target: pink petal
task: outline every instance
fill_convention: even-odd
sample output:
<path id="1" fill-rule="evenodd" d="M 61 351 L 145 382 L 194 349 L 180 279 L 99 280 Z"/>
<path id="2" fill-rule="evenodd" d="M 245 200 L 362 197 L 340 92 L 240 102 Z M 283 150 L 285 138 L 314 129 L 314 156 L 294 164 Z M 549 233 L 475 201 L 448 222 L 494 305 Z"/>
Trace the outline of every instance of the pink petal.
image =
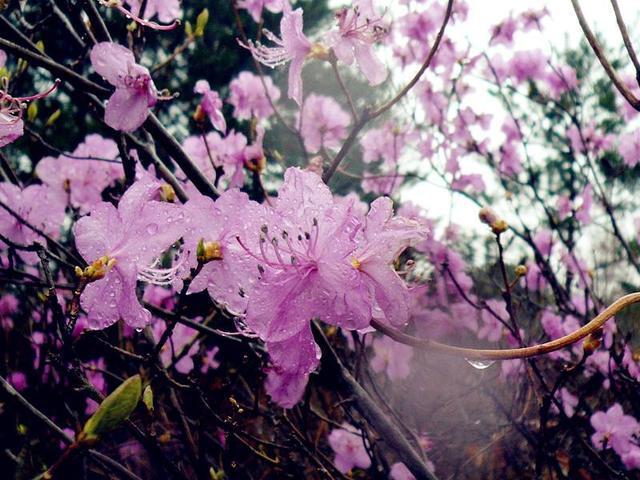
<path id="1" fill-rule="evenodd" d="M 122 84 L 122 80 L 128 73 L 129 67 L 135 63 L 135 59 L 133 53 L 123 46 L 110 42 L 101 42 L 94 46 L 90 54 L 90 58 L 93 66 L 97 73 L 103 77 L 114 86 L 118 86 Z"/>

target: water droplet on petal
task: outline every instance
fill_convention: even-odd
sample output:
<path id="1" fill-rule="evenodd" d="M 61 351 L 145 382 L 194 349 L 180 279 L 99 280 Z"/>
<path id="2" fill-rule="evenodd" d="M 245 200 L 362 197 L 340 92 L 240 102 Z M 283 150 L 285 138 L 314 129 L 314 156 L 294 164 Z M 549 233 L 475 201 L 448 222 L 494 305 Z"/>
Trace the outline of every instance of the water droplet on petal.
<path id="1" fill-rule="evenodd" d="M 148 234 L 153 235 L 157 233 L 158 231 L 158 225 L 154 223 L 151 223 L 146 226 L 146 230 Z"/>
<path id="2" fill-rule="evenodd" d="M 483 360 L 469 359 L 465 359 L 470 365 L 476 369 L 481 370 L 487 369 L 488 368 L 496 362 L 493 360 Z"/>

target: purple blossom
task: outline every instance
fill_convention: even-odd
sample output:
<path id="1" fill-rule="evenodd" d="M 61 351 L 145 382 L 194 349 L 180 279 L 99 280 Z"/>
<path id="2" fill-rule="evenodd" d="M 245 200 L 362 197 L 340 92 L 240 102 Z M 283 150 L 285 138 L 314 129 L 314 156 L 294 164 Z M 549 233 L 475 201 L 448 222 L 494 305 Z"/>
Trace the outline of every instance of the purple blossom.
<path id="1" fill-rule="evenodd" d="M 59 157 L 45 157 L 36 165 L 36 173 L 43 183 L 50 186 L 52 190 L 61 197 L 64 204 L 67 198 L 72 206 L 85 213 L 94 205 L 102 200 L 101 192 L 123 176 L 122 165 L 115 161 L 119 154 L 117 145 L 113 140 L 104 138 L 96 134 L 90 134 L 71 154 L 73 158 L 63 155 Z M 103 160 L 114 160 L 113 164 Z"/>
<path id="2" fill-rule="evenodd" d="M 592 153 L 596 155 L 610 148 L 613 144 L 613 136 L 609 134 L 604 134 L 598 131 L 594 120 L 587 125 L 580 128 L 572 124 L 567 131 L 567 138 L 569 139 L 571 147 L 575 154 L 581 153 L 583 154 Z"/>
<path id="3" fill-rule="evenodd" d="M 200 370 L 201 374 L 206 374 L 210 369 L 213 370 L 217 369 L 220 365 L 220 361 L 216 357 L 220 350 L 220 347 L 214 346 L 207 350 L 202 358 L 202 364 Z"/>
<path id="4" fill-rule="evenodd" d="M 166 23 L 170 23 L 177 19 L 180 15 L 180 0 L 147 0 L 144 16 L 145 19 L 149 19 L 157 15 L 159 21 Z M 139 15 L 142 4 L 142 0 L 124 0 L 130 7 L 132 12 Z"/>
<path id="5" fill-rule="evenodd" d="M 231 311 L 240 314 L 246 310 L 248 299 L 255 285 L 258 260 L 246 254 L 236 237 L 242 237 L 245 246 L 258 247 L 257 242 L 247 235 L 248 230 L 258 224 L 264 208 L 249 199 L 245 193 L 233 189 L 225 192 L 216 201 L 195 192 L 184 206 L 184 212 L 187 224 L 184 239 L 185 269 L 192 268 L 197 264 L 196 255 L 197 245 L 201 240 L 215 252 L 214 259 L 206 263 L 190 285 L 189 293 L 207 290 L 212 299 Z M 207 219 L 207 221 L 196 221 L 196 219 Z"/>
<path id="6" fill-rule="evenodd" d="M 622 406 L 618 403 L 616 403 L 605 412 L 601 411 L 595 412 L 591 417 L 590 421 L 595 433 L 591 436 L 591 440 L 594 446 L 599 449 L 612 448 L 618 455 L 622 456 L 638 446 L 634 444 L 634 439 L 640 432 L 640 423 L 633 417 L 629 415 L 625 415 Z"/>
<path id="7" fill-rule="evenodd" d="M 405 129 L 400 128 L 392 122 L 386 122 L 382 127 L 369 129 L 363 136 L 360 142 L 363 149 L 363 160 L 366 164 L 382 160 L 387 167 L 395 167 L 397 164 L 406 145 L 407 133 Z"/>
<path id="8" fill-rule="evenodd" d="M 347 128 L 350 123 L 350 117 L 333 98 L 321 95 L 311 94 L 305 100 L 300 117 L 300 132 L 304 140 L 305 148 L 312 153 L 316 153 L 322 149 L 339 147 L 341 143 L 346 137 L 348 133 Z"/>
<path id="9" fill-rule="evenodd" d="M 387 76 L 387 71 L 384 65 L 375 55 L 373 45 L 381 40 L 388 33 L 388 29 L 383 23 L 380 15 L 375 12 L 372 0 L 354 0 L 352 8 L 342 8 L 337 12 L 336 17 L 338 24 L 338 30 L 330 33 L 329 38 L 329 44 L 338 59 L 349 66 L 355 61 L 371 85 L 377 85 L 383 82 Z"/>
<path id="10" fill-rule="evenodd" d="M 159 267 L 160 255 L 182 236 L 184 225 L 184 213 L 181 206 L 155 200 L 162 185 L 146 173 L 127 190 L 120 200 L 117 208 L 106 202 L 98 203 L 91 211 L 90 215 L 82 218 L 75 224 L 74 232 L 77 249 L 96 272 L 96 279 L 87 285 L 81 297 L 81 306 L 87 313 L 88 327 L 96 329 L 105 328 L 121 318 L 131 327 L 142 328 L 150 323 L 152 314 L 139 303 L 136 294 L 137 279 L 157 284 L 170 284 L 175 275 L 176 267 L 165 269 Z"/>
<path id="11" fill-rule="evenodd" d="M 386 336 L 375 337 L 372 344 L 374 355 L 370 362 L 372 368 L 377 374 L 385 371 L 390 380 L 400 380 L 406 378 L 410 372 L 410 362 L 413 356 L 413 348 L 397 342 Z"/>
<path id="12" fill-rule="evenodd" d="M 640 128 L 632 132 L 621 135 L 619 139 L 619 145 L 618 150 L 625 164 L 629 167 L 634 168 L 640 161 Z"/>
<path id="13" fill-rule="evenodd" d="M 515 54 L 508 65 L 508 73 L 517 83 L 521 83 L 527 80 L 538 80 L 544 78 L 547 65 L 548 59 L 541 50 L 532 50 L 530 51 L 522 51 Z"/>
<path id="14" fill-rule="evenodd" d="M 265 119 L 269 117 L 274 113 L 269 98 L 274 104 L 279 100 L 281 95 L 280 91 L 273 83 L 272 79 L 267 76 L 260 77 L 248 71 L 242 71 L 229 85 L 230 94 L 227 101 L 234 107 L 233 116 L 239 120 L 248 120 L 254 117 L 261 119 Z"/>
<path id="15" fill-rule="evenodd" d="M 272 68 L 290 62 L 288 78 L 288 96 L 295 101 L 298 105 L 302 105 L 302 80 L 301 76 L 303 64 L 306 58 L 312 52 L 312 45 L 303 32 L 303 11 L 299 8 L 293 11 L 287 1 L 283 5 L 284 14 L 280 23 L 280 31 L 281 37 L 278 37 L 268 30 L 264 30 L 265 37 L 276 45 L 268 48 L 260 43 L 255 44 L 251 42 L 247 46 L 256 60 L 263 64 Z"/>
<path id="16" fill-rule="evenodd" d="M 280 13 L 283 9 L 283 2 L 289 4 L 289 0 L 239 0 L 237 4 L 238 8 L 247 10 L 247 11 L 256 23 L 261 22 L 263 10 L 265 9 L 272 13 Z"/>
<path id="17" fill-rule="evenodd" d="M 144 123 L 149 114 L 149 108 L 153 107 L 158 101 L 158 94 L 148 69 L 136 63 L 133 53 L 126 48 L 112 42 L 102 42 L 97 44 L 92 48 L 90 56 L 92 65 L 98 74 L 115 87 L 115 92 L 108 101 L 105 112 L 105 123 L 114 129 L 127 132 L 134 131 Z"/>
<path id="18" fill-rule="evenodd" d="M 329 443 L 335 455 L 334 460 L 334 464 L 337 470 L 344 474 L 346 474 L 355 467 L 367 469 L 371 466 L 371 460 L 368 454 L 362 437 L 354 427 L 348 424 L 344 423 L 341 428 L 332 430 L 328 438 Z"/>
<path id="19" fill-rule="evenodd" d="M 213 126 L 222 133 L 225 133 L 227 128 L 225 119 L 222 113 L 222 101 L 217 91 L 211 90 L 209 83 L 205 80 L 200 80 L 195 83 L 194 92 L 203 95 L 199 106 L 202 110 L 209 118 Z"/>
<path id="20" fill-rule="evenodd" d="M 0 200 L 22 218 L 32 226 L 55 238 L 59 237 L 61 225 L 65 215 L 64 205 L 48 186 L 35 184 L 22 189 L 10 183 L 0 182 Z M 17 244 L 30 246 L 35 242 L 46 243 L 40 235 L 17 219 L 4 209 L 0 209 L 0 234 Z M 19 250 L 18 255 L 27 263 L 36 263 L 38 258 L 36 253 Z M 4 242 L 0 241 L 0 246 L 4 246 Z"/>

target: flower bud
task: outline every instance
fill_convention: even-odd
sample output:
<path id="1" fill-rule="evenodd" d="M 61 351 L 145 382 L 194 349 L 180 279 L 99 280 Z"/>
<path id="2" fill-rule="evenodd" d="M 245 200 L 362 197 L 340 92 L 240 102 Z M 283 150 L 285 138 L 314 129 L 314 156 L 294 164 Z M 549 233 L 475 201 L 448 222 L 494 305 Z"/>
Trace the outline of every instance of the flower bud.
<path id="1" fill-rule="evenodd" d="M 201 105 L 196 106 L 196 110 L 193 115 L 193 118 L 196 122 L 201 123 L 205 121 L 206 119 L 206 115 L 201 106 Z"/>
<path id="2" fill-rule="evenodd" d="M 126 380 L 109 395 L 104 399 L 96 411 L 85 424 L 79 438 L 80 442 L 92 444 L 96 442 L 102 434 L 114 428 L 128 418 L 139 402 L 141 395 L 141 379 L 138 374 Z"/>
<path id="3" fill-rule="evenodd" d="M 223 258 L 221 246 L 219 242 L 215 241 L 209 241 L 205 242 L 204 239 L 201 239 L 198 244 L 196 253 L 198 262 L 203 264 L 211 261 L 220 260 Z"/>
<path id="4" fill-rule="evenodd" d="M 491 228 L 494 234 L 498 235 L 505 232 L 509 227 L 508 226 L 507 222 L 501 219 L 497 219 L 494 223 L 491 224 Z"/>
<path id="5" fill-rule="evenodd" d="M 601 343 L 599 332 L 594 332 L 587 337 L 583 342 L 583 351 L 585 356 L 591 355 L 593 353 L 600 347 Z"/>
<path id="6" fill-rule="evenodd" d="M 515 273 L 517 277 L 521 277 L 526 275 L 528 271 L 528 269 L 526 265 L 518 265 L 515 269 Z"/>
<path id="7" fill-rule="evenodd" d="M 494 211 L 488 207 L 484 207 L 479 210 L 478 216 L 481 222 L 488 225 L 491 225 L 498 220 L 498 218 Z"/>

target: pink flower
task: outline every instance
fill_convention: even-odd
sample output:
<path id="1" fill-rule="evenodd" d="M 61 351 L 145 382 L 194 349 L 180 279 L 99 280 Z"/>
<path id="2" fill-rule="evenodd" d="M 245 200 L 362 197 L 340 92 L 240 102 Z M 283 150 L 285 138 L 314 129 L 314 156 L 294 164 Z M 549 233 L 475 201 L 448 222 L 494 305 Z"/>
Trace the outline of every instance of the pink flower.
<path id="1" fill-rule="evenodd" d="M 619 139 L 619 146 L 618 150 L 624 161 L 625 165 L 632 168 L 636 166 L 640 161 L 640 129 L 632 131 L 633 132 L 621 135 Z"/>
<path id="2" fill-rule="evenodd" d="M 90 56 L 92 64 L 97 73 L 115 87 L 115 92 L 108 101 L 105 112 L 105 123 L 114 129 L 127 132 L 134 131 L 144 123 L 149 114 L 149 108 L 153 107 L 158 101 L 158 93 L 147 68 L 137 64 L 131 51 L 115 43 L 107 42 L 100 42 L 93 47 Z"/>
<path id="3" fill-rule="evenodd" d="M 384 37 L 388 32 L 388 28 L 381 22 L 381 16 L 375 12 L 372 0 L 354 0 L 353 8 L 341 8 L 336 15 L 338 23 L 338 31 L 331 32 L 329 36 L 329 44 L 340 61 L 350 66 L 355 61 L 371 85 L 377 85 L 383 82 L 387 76 L 387 71 L 384 65 L 375 55 L 373 45 Z"/>
<path id="4" fill-rule="evenodd" d="M 515 177 L 523 170 L 520 156 L 514 143 L 506 143 L 501 148 L 501 157 L 499 167 L 500 174 L 510 177 Z"/>
<path id="5" fill-rule="evenodd" d="M 332 430 L 328 438 L 329 443 L 335 454 L 334 460 L 334 464 L 337 470 L 346 475 L 352 468 L 356 467 L 364 469 L 368 469 L 371 465 L 371 460 L 367 452 L 363 439 L 355 428 L 349 424 L 343 423 L 342 428 Z"/>
<path id="6" fill-rule="evenodd" d="M 363 162 L 369 163 L 381 160 L 389 167 L 394 167 L 396 166 L 405 147 L 407 132 L 397 126 L 392 122 L 387 122 L 381 127 L 368 130 L 363 136 L 360 142 L 363 150 Z"/>
<path id="7" fill-rule="evenodd" d="M 206 351 L 206 352 L 202 358 L 202 364 L 200 370 L 201 374 L 205 374 L 211 369 L 216 370 L 220 365 L 220 361 L 214 357 L 216 357 L 220 350 L 219 347 L 215 346 Z"/>
<path id="8" fill-rule="evenodd" d="M 370 362 L 372 368 L 377 374 L 385 371 L 390 380 L 400 380 L 406 378 L 410 372 L 410 362 L 413 355 L 413 349 L 409 346 L 397 342 L 386 336 L 375 337 L 372 344 L 374 355 Z"/>
<path id="9" fill-rule="evenodd" d="M 303 11 L 299 8 L 293 11 L 286 1 L 283 5 L 284 13 L 280 23 L 280 29 L 281 37 L 279 38 L 269 31 L 264 29 L 265 36 L 277 46 L 268 48 L 260 43 L 255 44 L 251 42 L 247 46 L 256 60 L 265 65 L 273 68 L 287 62 L 290 62 L 288 78 L 288 96 L 302 106 L 302 80 L 301 76 L 303 64 L 307 56 L 312 50 L 311 44 L 303 32 Z"/>
<path id="10" fill-rule="evenodd" d="M 274 368 L 269 370 L 265 383 L 265 390 L 272 400 L 281 407 L 287 409 L 293 408 L 301 399 L 307 385 L 309 377 L 309 373 L 300 373 L 296 371 L 292 371 L 282 370 Z"/>
<path id="11" fill-rule="evenodd" d="M 508 314 L 504 302 L 493 299 L 488 299 L 486 303 L 493 313 L 492 313 L 485 309 L 481 311 L 482 325 L 478 331 L 478 338 L 487 340 L 493 342 L 497 342 L 502 338 L 504 330 L 504 324 L 508 318 Z"/>
<path id="12" fill-rule="evenodd" d="M 238 8 L 247 10 L 248 12 L 256 23 L 261 21 L 263 9 L 265 9 L 273 13 L 280 13 L 283 9 L 283 2 L 289 4 L 289 0 L 239 0 L 237 4 Z"/>
<path id="13" fill-rule="evenodd" d="M 390 480 L 415 480 L 415 476 L 413 475 L 405 464 L 398 462 L 391 465 L 389 477 Z M 427 469 L 433 473 L 435 470 L 435 466 L 431 461 L 427 459 L 426 462 Z"/>
<path id="14" fill-rule="evenodd" d="M 171 23 L 179 17 L 180 13 L 180 0 L 147 0 L 144 16 L 145 19 L 149 19 L 156 15 L 157 15 L 160 22 L 167 23 Z M 136 15 L 140 13 L 140 9 L 142 5 L 142 0 L 125 0 L 130 7 L 132 12 Z"/>
<path id="15" fill-rule="evenodd" d="M 562 388 L 557 392 L 556 397 L 560 402 L 563 410 L 567 417 L 572 417 L 579 402 L 579 398 L 571 393 L 566 388 Z M 554 402 L 551 405 L 551 411 L 558 414 L 558 409 Z"/>
<path id="16" fill-rule="evenodd" d="M 341 140 L 345 139 L 348 133 L 347 128 L 350 123 L 350 117 L 333 98 L 321 95 L 311 94 L 305 101 L 302 109 L 300 123 L 300 132 L 304 140 L 305 147 L 310 153 L 315 153 L 324 148 L 335 148 L 340 146 Z"/>
<path id="17" fill-rule="evenodd" d="M 580 129 L 573 124 L 567 131 L 567 136 L 570 141 L 571 148 L 576 153 L 584 153 L 582 154 L 592 153 L 596 155 L 610 148 L 613 143 L 613 137 L 609 134 L 603 134 L 597 130 L 595 121 L 591 121 L 587 126 L 584 126 Z"/>
<path id="18" fill-rule="evenodd" d="M 274 113 L 269 98 L 274 104 L 279 100 L 281 95 L 280 91 L 273 83 L 272 79 L 267 76 L 260 77 L 248 71 L 242 71 L 229 85 L 230 94 L 227 101 L 234 107 L 233 116 L 239 120 L 248 120 L 254 117 L 261 119 L 266 119 Z"/>
<path id="19" fill-rule="evenodd" d="M 550 96 L 553 98 L 559 98 L 561 94 L 574 89 L 578 87 L 578 81 L 576 73 L 574 69 L 566 64 L 552 69 L 552 71 L 548 73 L 545 79 L 550 92 Z"/>
<path id="20" fill-rule="evenodd" d="M 31 225 L 41 230 L 45 233 L 55 238 L 59 237 L 60 229 L 65 213 L 63 205 L 49 187 L 35 184 L 23 189 L 10 183 L 0 182 L 0 200 Z M 19 221 L 4 209 L 0 209 L 0 234 L 12 241 L 22 245 L 31 245 L 35 242 L 45 243 L 44 239 L 37 233 Z M 17 251 L 18 255 L 26 262 L 31 263 L 37 262 L 38 258 L 35 252 Z M 0 241 L 0 247 L 4 246 L 4 242 Z"/>
<path id="21" fill-rule="evenodd" d="M 592 415 L 590 421 L 595 433 L 591 436 L 591 440 L 594 446 L 599 449 L 603 449 L 608 446 L 621 456 L 628 452 L 635 447 L 633 442 L 636 435 L 640 434 L 640 424 L 633 416 L 625 415 L 620 403 L 616 403 L 605 412 L 599 411 Z"/>
<path id="22" fill-rule="evenodd" d="M 10 373 L 7 380 L 18 392 L 22 392 L 27 389 L 28 385 L 28 381 L 26 375 L 22 372 L 16 371 Z"/>
<path id="23" fill-rule="evenodd" d="M 22 118 L 24 105 L 28 102 L 44 98 L 53 92 L 60 82 L 57 79 L 53 86 L 48 90 L 42 93 L 27 97 L 14 97 L 9 94 L 8 89 L 7 82 L 0 86 L 0 149 L 23 135 L 24 125 Z M 3 59 L 4 52 L 0 51 L 0 68 L 2 68 L 6 58 L 6 54 Z"/>
<path id="24" fill-rule="evenodd" d="M 4 67 L 6 63 L 7 57 L 6 53 L 2 50 L 0 50 L 0 69 Z"/>
<path id="25" fill-rule="evenodd" d="M 121 162 L 114 160 L 119 157 L 118 147 L 113 140 L 104 138 L 96 134 L 90 134 L 74 151 L 71 158 L 63 155 L 57 158 L 51 157 L 45 157 L 36 165 L 36 173 L 43 183 L 50 186 L 52 190 L 61 197 L 61 202 L 66 203 L 67 197 L 72 206 L 85 213 L 94 205 L 102 201 L 101 193 L 116 180 L 123 176 Z M 113 159 L 113 163 L 107 161 Z"/>
<path id="26" fill-rule="evenodd" d="M 537 80 L 543 78 L 546 68 L 548 60 L 546 56 L 539 50 L 534 50 L 532 51 L 524 51 L 516 53 L 509 63 L 509 74 L 515 79 L 516 83 L 521 83 L 527 80 Z"/>
<path id="27" fill-rule="evenodd" d="M 258 249 L 257 239 L 248 238 L 247 231 L 258 226 L 264 208 L 249 199 L 245 193 L 233 189 L 225 192 L 215 201 L 200 194 L 193 194 L 184 206 L 184 215 L 188 220 L 184 236 L 184 244 L 185 266 L 192 268 L 196 266 L 196 252 L 198 243 L 202 240 L 205 246 L 209 245 L 214 258 L 203 266 L 199 274 L 191 283 L 189 293 L 207 290 L 212 299 L 234 313 L 242 314 L 246 310 L 248 299 L 256 283 L 256 278 L 258 261 L 246 253 L 236 237 L 242 237 L 245 246 Z"/>
<path id="28" fill-rule="evenodd" d="M 221 161 L 218 157 L 222 140 L 218 132 L 212 131 L 204 135 L 195 135 L 187 137 L 183 142 L 182 147 L 206 178 L 212 181 L 216 178 L 215 168 L 221 166 Z M 186 182 L 189 181 L 180 169 L 176 174 L 177 178 Z"/>
<path id="29" fill-rule="evenodd" d="M 248 253 L 258 260 L 261 272 L 247 311 L 247 324 L 265 341 L 283 341 L 306 329 L 311 318 L 320 318 L 327 322 L 353 329 L 364 328 L 369 322 L 372 308 L 367 293 L 353 287 L 353 282 L 357 283 L 358 273 L 350 261 L 350 257 L 356 246 L 354 237 L 359 224 L 348 206 L 334 203 L 331 192 L 317 175 L 291 167 L 285 174 L 285 179 L 273 208 L 265 216 L 262 227 L 254 226 L 262 232 L 259 238 L 259 253 L 248 247 Z"/>
<path id="30" fill-rule="evenodd" d="M 542 229 L 535 234 L 532 239 L 537 248 L 540 252 L 542 256 L 546 257 L 550 257 L 553 247 L 553 234 L 550 230 L 546 229 Z"/>
<path id="31" fill-rule="evenodd" d="M 225 134 L 226 130 L 226 121 L 222 113 L 222 101 L 219 96 L 218 92 L 211 90 L 209 83 L 205 80 L 200 80 L 195 83 L 194 92 L 202 95 L 202 99 L 200 103 L 200 107 L 204 113 L 208 116 L 214 128 Z"/>
<path id="32" fill-rule="evenodd" d="M 497 45 L 501 44 L 510 47 L 513 43 L 513 37 L 519 26 L 517 20 L 510 14 L 509 17 L 491 28 L 491 37 L 490 44 Z"/>
<path id="33" fill-rule="evenodd" d="M 89 327 L 96 329 L 106 328 L 121 318 L 131 327 L 142 328 L 150 323 L 151 315 L 139 302 L 136 295 L 136 286 L 138 279 L 157 284 L 170 284 L 178 267 L 163 269 L 157 267 L 159 256 L 181 237 L 184 225 L 184 214 L 182 207 L 153 199 L 161 188 L 161 184 L 145 173 L 142 178 L 132 185 L 121 198 L 117 210 L 111 203 L 101 202 L 92 209 L 90 215 L 82 218 L 75 225 L 74 232 L 77 249 L 85 260 L 90 263 L 95 273 L 95 280 L 88 284 L 81 297 L 82 308 L 86 311 Z"/>

